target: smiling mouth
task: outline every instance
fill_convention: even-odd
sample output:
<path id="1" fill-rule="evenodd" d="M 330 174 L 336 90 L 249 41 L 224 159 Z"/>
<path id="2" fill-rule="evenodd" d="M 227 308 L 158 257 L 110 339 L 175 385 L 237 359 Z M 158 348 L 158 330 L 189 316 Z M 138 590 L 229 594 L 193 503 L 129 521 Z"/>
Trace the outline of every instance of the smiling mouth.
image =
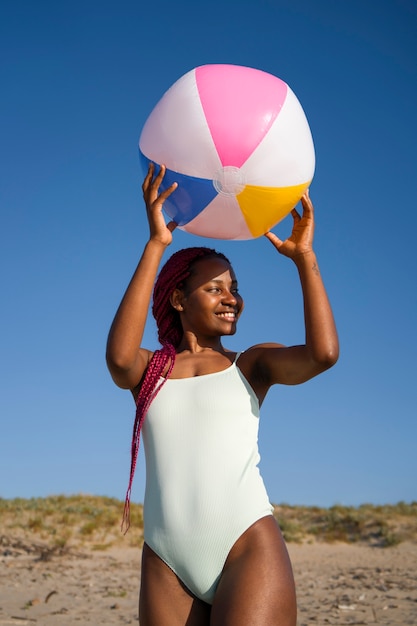
<path id="1" fill-rule="evenodd" d="M 237 318 L 237 316 L 235 312 L 233 311 L 231 312 L 227 312 L 217 313 L 216 315 L 221 318 L 226 320 L 227 321 L 234 322 Z"/>

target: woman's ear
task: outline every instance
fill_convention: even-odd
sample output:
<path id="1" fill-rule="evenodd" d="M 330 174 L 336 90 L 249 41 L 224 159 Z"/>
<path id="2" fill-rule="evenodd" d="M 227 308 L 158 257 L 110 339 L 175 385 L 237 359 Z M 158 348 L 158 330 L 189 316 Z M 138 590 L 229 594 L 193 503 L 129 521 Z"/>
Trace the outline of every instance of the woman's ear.
<path id="1" fill-rule="evenodd" d="M 172 293 L 170 297 L 170 302 L 174 309 L 178 311 L 179 312 L 183 311 L 183 292 L 179 289 L 175 289 Z"/>

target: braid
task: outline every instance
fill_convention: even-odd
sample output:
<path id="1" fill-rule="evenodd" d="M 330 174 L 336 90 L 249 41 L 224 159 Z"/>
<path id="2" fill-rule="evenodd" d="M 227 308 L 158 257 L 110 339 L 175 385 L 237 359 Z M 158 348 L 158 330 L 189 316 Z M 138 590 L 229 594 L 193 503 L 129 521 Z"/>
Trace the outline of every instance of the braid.
<path id="1" fill-rule="evenodd" d="M 192 265 L 198 260 L 207 257 L 218 257 L 230 263 L 226 256 L 214 249 L 203 247 L 193 247 L 180 250 L 173 254 L 162 268 L 154 286 L 152 312 L 156 321 L 158 330 L 158 338 L 163 348 L 155 351 L 149 363 L 136 400 L 136 411 L 131 448 L 131 463 L 129 483 L 126 495 L 122 525 L 126 533 L 130 525 L 130 499 L 139 448 L 140 434 L 144 419 L 150 405 L 172 372 L 176 356 L 176 351 L 182 339 L 183 331 L 179 314 L 170 303 L 170 297 L 175 288 L 179 287 L 191 274 Z M 165 375 L 161 382 L 161 377 L 167 368 Z"/>

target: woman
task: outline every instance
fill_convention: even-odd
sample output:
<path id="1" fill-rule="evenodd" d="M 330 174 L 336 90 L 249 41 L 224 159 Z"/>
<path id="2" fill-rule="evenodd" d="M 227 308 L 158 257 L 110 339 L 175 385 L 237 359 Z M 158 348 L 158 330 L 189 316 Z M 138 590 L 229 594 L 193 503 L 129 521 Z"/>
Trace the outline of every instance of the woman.
<path id="1" fill-rule="evenodd" d="M 338 358 L 338 341 L 333 317 L 312 245 L 314 228 L 313 207 L 307 192 L 302 198 L 303 216 L 293 209 L 294 229 L 285 242 L 270 232 L 265 235 L 280 254 L 292 259 L 298 270 L 304 298 L 305 324 L 305 345 L 287 347 L 277 343 L 258 344 L 236 354 L 223 347 L 222 337 L 234 334 L 243 305 L 232 266 L 225 256 L 209 248 L 191 248 L 176 252 L 157 275 L 164 252 L 172 242 L 173 222 L 166 224 L 162 212 L 163 202 L 177 187 L 176 183 L 159 195 L 159 188 L 165 172 L 164 165 L 156 176 L 152 164 L 142 186 L 151 234 L 108 334 L 107 365 L 117 386 L 131 390 L 138 406 L 132 445 L 132 460 L 126 517 L 142 424 L 147 467 L 144 509 L 145 523 L 139 613 L 141 626 L 296 626 L 296 602 L 294 582 L 289 557 L 258 470 L 257 428 L 260 406 L 272 384 L 301 384 L 332 366 Z M 162 349 L 154 352 L 140 346 L 153 291 L 153 308 Z"/>

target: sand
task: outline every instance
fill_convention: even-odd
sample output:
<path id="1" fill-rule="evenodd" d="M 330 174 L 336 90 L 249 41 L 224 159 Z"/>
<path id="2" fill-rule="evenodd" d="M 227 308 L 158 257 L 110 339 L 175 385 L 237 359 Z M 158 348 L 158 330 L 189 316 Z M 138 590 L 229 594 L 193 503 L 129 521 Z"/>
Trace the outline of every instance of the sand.
<path id="1" fill-rule="evenodd" d="M 0 625 L 28 625 L 49 626 L 93 624 L 97 625 L 138 624 L 137 602 L 139 582 L 140 550 L 133 548 L 112 548 L 102 552 L 94 552 L 85 547 L 80 551 L 44 552 L 38 547 L 3 538 L 0 542 Z M 303 545 L 288 544 L 296 580 L 299 607 L 298 626 L 313 625 L 376 625 L 417 625 L 417 544 L 405 543 L 389 548 L 376 548 L 358 545 L 315 543 Z"/>

